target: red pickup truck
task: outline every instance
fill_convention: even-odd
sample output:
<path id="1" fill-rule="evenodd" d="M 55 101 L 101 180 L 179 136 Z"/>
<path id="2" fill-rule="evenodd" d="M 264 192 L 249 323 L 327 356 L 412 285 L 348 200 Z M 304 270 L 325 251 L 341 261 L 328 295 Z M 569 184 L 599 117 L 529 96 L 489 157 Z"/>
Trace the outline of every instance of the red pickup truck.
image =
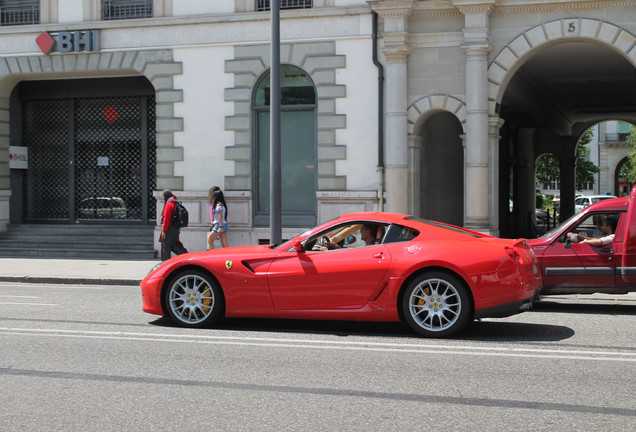
<path id="1" fill-rule="evenodd" d="M 621 293 L 636 291 L 636 187 L 634 187 L 629 198 L 608 199 L 591 205 L 562 224 L 539 238 L 527 241 L 537 256 L 543 281 L 542 295 L 558 294 Z M 601 232 L 601 225 L 605 219 L 613 219 L 616 223 L 614 241 L 604 246 L 593 246 L 585 242 L 578 242 L 579 237 L 600 238 L 607 234 Z M 568 233 L 578 233 L 582 236 L 569 237 Z"/>

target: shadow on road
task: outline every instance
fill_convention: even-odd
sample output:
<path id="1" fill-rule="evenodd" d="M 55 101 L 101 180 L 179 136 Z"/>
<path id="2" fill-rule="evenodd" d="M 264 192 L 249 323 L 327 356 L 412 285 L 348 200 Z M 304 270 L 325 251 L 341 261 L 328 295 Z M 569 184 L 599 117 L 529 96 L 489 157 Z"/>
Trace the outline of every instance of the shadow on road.
<path id="1" fill-rule="evenodd" d="M 386 337 L 424 339 L 419 336 L 406 325 L 398 322 L 370 322 L 299 320 L 265 319 L 232 318 L 223 320 L 214 326 L 215 330 L 249 331 L 294 334 L 327 334 L 344 337 L 353 336 Z M 568 327 L 542 324 L 520 323 L 507 322 L 503 321 L 474 322 L 461 332 L 450 339 L 455 340 L 517 342 L 558 341 L 570 338 L 575 332 Z M 149 323 L 156 326 L 177 327 L 172 321 L 166 318 L 161 318 Z"/>
<path id="2" fill-rule="evenodd" d="M 490 321 L 477 321 L 468 326 L 456 339 L 476 341 L 501 342 L 544 342 L 559 341 L 569 339 L 575 334 L 574 330 L 566 326 L 528 323 L 514 323 L 496 320 Z"/>
<path id="3" fill-rule="evenodd" d="M 215 324 L 213 328 L 219 330 L 250 331 L 284 333 L 332 334 L 338 336 L 351 336 L 355 335 L 368 336 L 390 336 L 409 337 L 416 336 L 408 327 L 398 322 L 373 322 L 306 320 L 251 318 L 226 318 Z M 149 323 L 153 325 L 171 327 L 179 327 L 171 320 L 165 317 Z"/>
<path id="4" fill-rule="evenodd" d="M 574 313 L 583 314 L 595 314 L 618 315 L 636 315 L 636 304 L 620 304 L 604 302 L 584 301 L 562 301 L 543 298 L 534 304 L 533 311 L 542 312 Z"/>

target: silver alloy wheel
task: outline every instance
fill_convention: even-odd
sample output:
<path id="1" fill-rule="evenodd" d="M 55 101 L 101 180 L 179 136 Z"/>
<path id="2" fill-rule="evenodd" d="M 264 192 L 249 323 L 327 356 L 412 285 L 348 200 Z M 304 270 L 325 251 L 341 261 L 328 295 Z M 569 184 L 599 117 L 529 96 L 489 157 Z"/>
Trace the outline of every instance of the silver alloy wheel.
<path id="1" fill-rule="evenodd" d="M 453 326 L 460 317 L 462 310 L 462 301 L 457 288 L 447 280 L 436 278 L 430 278 L 422 281 L 415 287 L 411 290 L 408 304 L 410 314 L 414 322 L 422 328 L 431 332 L 439 332 L 447 329 Z"/>
<path id="2" fill-rule="evenodd" d="M 214 291 L 208 280 L 197 274 L 185 274 L 173 282 L 170 288 L 168 299 L 168 306 L 173 316 L 178 320 L 185 324 L 192 325 L 199 324 L 206 320 L 213 313 L 216 301 Z"/>

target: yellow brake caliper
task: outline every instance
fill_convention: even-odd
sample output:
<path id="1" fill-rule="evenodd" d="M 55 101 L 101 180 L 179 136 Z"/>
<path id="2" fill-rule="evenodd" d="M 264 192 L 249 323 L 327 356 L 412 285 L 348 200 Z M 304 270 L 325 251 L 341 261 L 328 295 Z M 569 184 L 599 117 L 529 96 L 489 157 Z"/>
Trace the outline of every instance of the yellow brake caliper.
<path id="1" fill-rule="evenodd" d="M 211 288 L 207 285 L 204 290 L 204 296 L 205 296 L 202 300 L 203 305 L 207 307 L 203 307 L 204 312 L 208 312 L 212 303 L 212 299 Z"/>
<path id="2" fill-rule="evenodd" d="M 418 306 L 420 310 L 421 309 L 426 305 L 426 301 L 424 298 L 420 298 L 417 303 L 416 306 Z M 423 290 L 423 293 L 427 295 L 428 296 L 430 296 L 430 289 L 428 286 L 427 288 Z"/>

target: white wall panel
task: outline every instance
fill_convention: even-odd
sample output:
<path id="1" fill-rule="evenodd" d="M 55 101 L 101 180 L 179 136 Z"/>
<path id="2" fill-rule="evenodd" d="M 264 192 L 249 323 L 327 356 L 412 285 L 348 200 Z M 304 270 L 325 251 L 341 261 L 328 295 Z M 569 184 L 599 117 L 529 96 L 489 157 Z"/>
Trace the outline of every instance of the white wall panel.
<path id="1" fill-rule="evenodd" d="M 58 17 L 59 23 L 81 22 L 83 19 L 83 0 L 59 0 L 58 7 Z"/>
<path id="2" fill-rule="evenodd" d="M 183 63 L 183 75 L 175 77 L 175 89 L 183 89 L 183 103 L 175 105 L 175 116 L 184 118 L 184 131 L 175 133 L 175 145 L 184 147 L 184 161 L 175 163 L 175 175 L 184 177 L 184 188 L 189 191 L 198 190 L 207 190 L 214 185 L 223 187 L 224 176 L 234 174 L 233 169 L 234 162 L 224 161 L 225 147 L 233 145 L 233 132 L 225 132 L 225 116 L 233 114 L 233 104 L 224 101 L 224 89 L 232 86 L 232 76 L 224 72 L 224 62 L 233 56 L 233 47 L 216 47 L 212 48 L 204 48 L 178 49 L 174 51 L 174 59 Z"/>
<path id="3" fill-rule="evenodd" d="M 234 1 L 228 0 L 175 0 L 173 3 L 173 16 L 179 16 L 198 15 L 207 14 L 211 14 L 234 13 Z"/>
<path id="4" fill-rule="evenodd" d="M 336 145 L 347 145 L 346 160 L 336 161 L 336 175 L 347 175 L 347 190 L 375 190 L 378 186 L 378 176 L 375 168 L 378 162 L 377 114 L 378 94 L 377 70 L 372 61 L 372 45 L 371 38 L 354 40 L 338 41 L 336 47 L 337 54 L 346 55 L 347 67 L 342 69 L 338 69 L 336 73 L 336 82 L 340 85 L 346 85 L 346 98 L 340 98 L 336 100 L 336 114 L 347 114 L 347 127 L 336 131 Z"/>

